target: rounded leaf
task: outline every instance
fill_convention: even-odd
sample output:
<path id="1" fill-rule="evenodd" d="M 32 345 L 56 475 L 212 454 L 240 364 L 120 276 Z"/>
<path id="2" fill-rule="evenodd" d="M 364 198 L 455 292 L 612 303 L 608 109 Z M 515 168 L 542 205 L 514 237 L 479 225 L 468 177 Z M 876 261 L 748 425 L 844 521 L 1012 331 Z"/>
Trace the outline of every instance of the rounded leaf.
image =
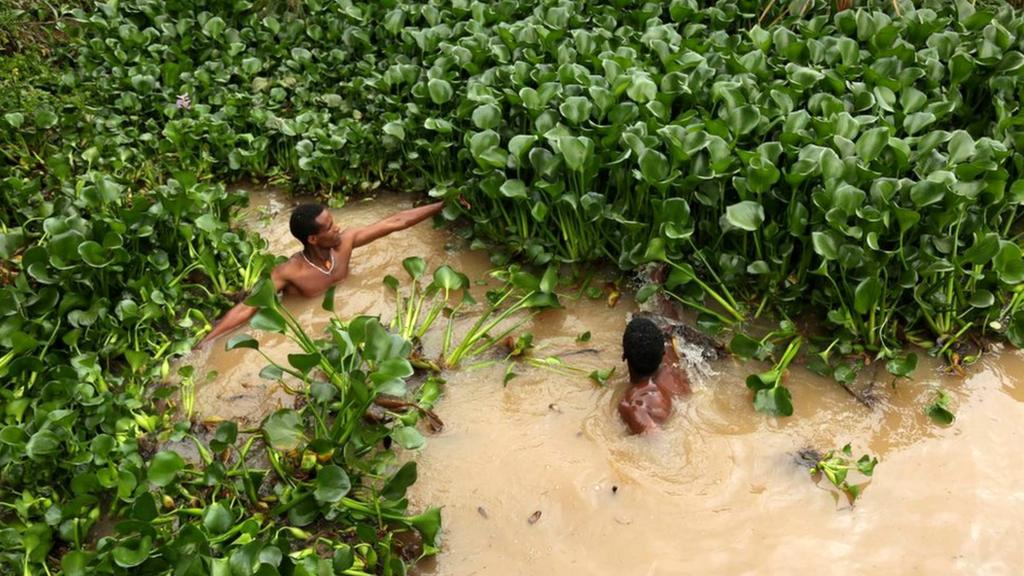
<path id="1" fill-rule="evenodd" d="M 147 478 L 151 483 L 161 487 L 166 486 L 174 481 L 177 473 L 185 467 L 185 461 L 175 452 L 166 450 L 157 453 L 153 458 L 149 465 L 147 473 Z"/>
<path id="2" fill-rule="evenodd" d="M 345 470 L 338 466 L 332 464 L 325 466 L 318 472 L 315 484 L 314 496 L 318 502 L 325 503 L 334 503 L 339 501 L 348 494 L 351 488 L 351 483 L 348 475 Z"/>
<path id="3" fill-rule="evenodd" d="M 219 502 L 215 502 L 207 508 L 204 514 L 203 523 L 204 527 L 212 534 L 221 534 L 229 530 L 232 526 L 234 522 L 234 516 L 230 509 Z"/>
<path id="4" fill-rule="evenodd" d="M 741 202 L 728 206 L 726 210 L 726 219 L 730 225 L 743 230 L 750 231 L 756 231 L 765 220 L 765 215 L 763 207 L 760 203 L 752 201 L 741 201 Z"/>
<path id="5" fill-rule="evenodd" d="M 497 128 L 502 123 L 501 110 L 493 104 L 484 104 L 476 108 L 472 114 L 472 120 L 475 126 L 482 130 Z"/>
<path id="6" fill-rule="evenodd" d="M 429 95 L 432 101 L 436 104 L 442 104 L 451 100 L 453 96 L 454 92 L 450 83 L 442 79 L 433 78 L 429 80 L 427 86 Z"/>

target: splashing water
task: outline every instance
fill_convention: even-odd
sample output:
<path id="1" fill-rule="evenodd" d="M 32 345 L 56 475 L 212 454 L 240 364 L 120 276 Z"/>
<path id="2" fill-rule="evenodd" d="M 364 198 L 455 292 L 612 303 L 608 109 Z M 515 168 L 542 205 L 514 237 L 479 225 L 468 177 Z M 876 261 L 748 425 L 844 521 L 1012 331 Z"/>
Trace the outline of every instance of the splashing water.
<path id="1" fill-rule="evenodd" d="M 673 335 L 672 344 L 679 356 L 682 367 L 687 373 L 693 387 L 703 386 L 707 381 L 718 374 L 712 367 L 709 361 L 710 355 L 707 348 L 696 343 L 688 341 L 679 335 Z"/>

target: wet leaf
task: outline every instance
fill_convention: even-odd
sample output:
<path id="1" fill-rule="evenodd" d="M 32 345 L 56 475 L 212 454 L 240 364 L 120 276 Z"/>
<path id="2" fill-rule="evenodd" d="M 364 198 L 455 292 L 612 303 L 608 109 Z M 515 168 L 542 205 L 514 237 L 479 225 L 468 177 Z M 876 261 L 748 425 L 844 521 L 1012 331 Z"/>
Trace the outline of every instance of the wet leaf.
<path id="1" fill-rule="evenodd" d="M 226 346 L 226 350 L 232 350 L 240 348 L 245 348 L 257 350 L 259 349 L 259 342 L 251 336 L 247 334 L 237 334 L 228 339 Z"/>
<path id="2" fill-rule="evenodd" d="M 391 478 L 385 485 L 381 493 L 382 498 L 392 501 L 397 501 L 404 497 L 407 489 L 416 482 L 417 476 L 417 465 L 413 460 L 404 464 Z"/>
<path id="3" fill-rule="evenodd" d="M 726 210 L 726 220 L 733 226 L 740 229 L 748 231 L 757 231 L 765 219 L 765 214 L 762 205 L 756 202 L 750 201 L 743 201 L 736 204 L 730 205 Z"/>
<path id="4" fill-rule="evenodd" d="M 294 410 L 284 409 L 274 413 L 265 420 L 262 426 L 264 437 L 269 445 L 277 450 L 292 450 L 300 448 L 306 441 L 300 417 Z"/>
<path id="5" fill-rule="evenodd" d="M 909 377 L 917 367 L 918 359 L 916 353 L 910 353 L 905 355 L 896 357 L 889 360 L 886 364 L 887 371 L 897 377 Z"/>
<path id="6" fill-rule="evenodd" d="M 324 467 L 317 474 L 314 496 L 318 502 L 325 503 L 334 503 L 339 501 L 348 494 L 351 488 L 351 483 L 348 474 L 340 467 L 332 464 Z"/>
<path id="7" fill-rule="evenodd" d="M 160 487 L 166 486 L 170 484 L 175 480 L 177 473 L 185 468 L 185 462 L 176 452 L 164 450 L 157 453 L 149 464 L 147 472 L 147 478 L 150 483 Z"/>
<path id="8" fill-rule="evenodd" d="M 232 526 L 234 522 L 234 516 L 231 510 L 219 502 L 210 505 L 204 514 L 203 521 L 204 527 L 212 534 L 221 534 L 229 530 Z"/>
<path id="9" fill-rule="evenodd" d="M 786 387 L 779 385 L 774 387 L 761 389 L 755 393 L 754 406 L 757 411 L 774 416 L 783 416 L 787 417 L 793 415 L 793 407 L 790 392 Z"/>

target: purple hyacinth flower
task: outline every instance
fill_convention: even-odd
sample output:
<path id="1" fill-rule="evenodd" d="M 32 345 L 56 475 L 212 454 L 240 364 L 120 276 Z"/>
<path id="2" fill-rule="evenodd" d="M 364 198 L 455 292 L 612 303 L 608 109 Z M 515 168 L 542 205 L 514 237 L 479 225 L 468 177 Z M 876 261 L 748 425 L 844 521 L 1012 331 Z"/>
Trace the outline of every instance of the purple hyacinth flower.
<path id="1" fill-rule="evenodd" d="M 177 109 L 181 109 L 188 110 L 191 108 L 191 101 L 188 93 L 186 93 L 177 96 L 176 107 Z"/>

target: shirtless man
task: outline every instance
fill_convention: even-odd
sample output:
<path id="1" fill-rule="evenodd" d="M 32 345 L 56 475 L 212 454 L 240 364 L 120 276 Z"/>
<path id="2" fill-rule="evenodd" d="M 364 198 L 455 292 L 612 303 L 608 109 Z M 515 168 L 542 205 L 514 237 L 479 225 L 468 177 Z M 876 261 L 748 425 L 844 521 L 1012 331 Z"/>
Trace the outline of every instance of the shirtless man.
<path id="1" fill-rule="evenodd" d="M 690 393 L 688 378 L 678 364 L 679 358 L 671 342 L 666 343 L 665 335 L 654 322 L 646 318 L 638 317 L 631 320 L 623 335 L 623 357 L 629 369 L 630 387 L 618 405 L 619 413 L 633 434 L 641 434 L 654 430 L 669 417 L 672 407 L 672 396 Z M 668 362 L 662 362 L 667 357 Z"/>
<path id="2" fill-rule="evenodd" d="M 273 270 L 270 277 L 277 292 L 289 295 L 298 295 L 309 298 L 323 293 L 331 286 L 339 283 L 347 278 L 352 251 L 391 233 L 408 228 L 439 213 L 444 205 L 442 201 L 403 211 L 372 224 L 358 228 L 342 229 L 335 223 L 333 216 L 326 206 L 319 204 L 301 204 L 294 209 L 290 218 L 291 234 L 303 244 L 303 248 Z M 256 308 L 248 306 L 243 303 L 238 304 L 230 310 L 216 323 L 212 331 L 199 342 L 198 346 L 202 347 L 246 322 L 257 312 Z"/>

